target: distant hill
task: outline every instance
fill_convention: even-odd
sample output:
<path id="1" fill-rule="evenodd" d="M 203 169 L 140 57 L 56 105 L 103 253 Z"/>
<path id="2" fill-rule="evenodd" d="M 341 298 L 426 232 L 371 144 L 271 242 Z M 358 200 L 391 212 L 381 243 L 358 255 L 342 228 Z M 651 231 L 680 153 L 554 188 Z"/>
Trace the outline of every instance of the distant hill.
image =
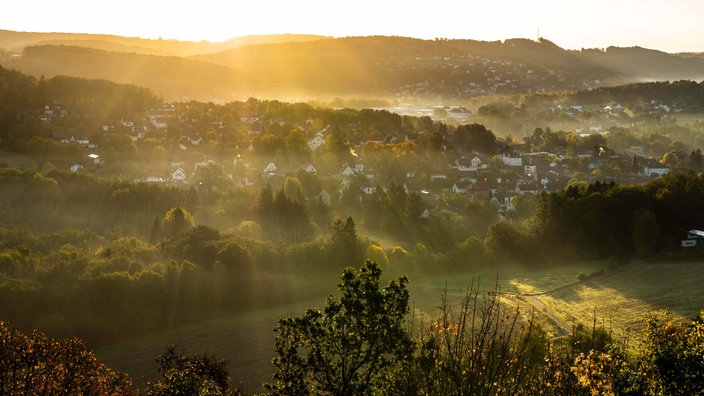
<path id="1" fill-rule="evenodd" d="M 206 100 L 210 97 L 229 98 L 234 89 L 245 93 L 250 86 L 256 86 L 256 78 L 223 66 L 177 57 L 170 57 L 106 51 L 74 46 L 44 46 L 26 47 L 21 57 L 8 59 L 0 63 L 7 68 L 14 68 L 31 75 L 49 77 L 60 75 L 105 79 L 120 83 L 131 84 L 148 88 L 167 100 L 186 100 L 191 99 Z"/>
<path id="2" fill-rule="evenodd" d="M 604 50 L 583 50 L 577 53 L 577 58 L 585 63 L 603 67 L 613 71 L 630 82 L 645 81 L 679 80 L 683 79 L 692 80 L 704 80 L 704 59 L 701 55 L 697 56 L 690 54 L 670 54 L 659 51 L 636 47 L 626 48 L 610 47 Z"/>
<path id="3" fill-rule="evenodd" d="M 5 30 L 0 30 L 0 49 L 19 52 L 28 46 L 47 45 L 59 45 L 78 46 L 109 51 L 132 52 L 143 54 L 186 57 L 193 55 L 222 51 L 246 45 L 269 43 L 290 42 L 318 40 L 325 36 L 311 35 L 280 34 L 276 35 L 254 35 L 234 38 L 223 42 L 213 42 L 203 41 L 197 42 L 166 39 L 148 39 L 99 34 L 21 32 Z"/>
<path id="4" fill-rule="evenodd" d="M 0 59 L 0 64 L 40 77 L 62 74 L 81 77 L 100 78 L 147 87 L 167 100 L 220 98 L 224 100 L 249 96 L 311 98 L 318 94 L 326 97 L 357 96 L 397 98 L 462 99 L 481 96 L 552 92 L 574 92 L 602 87 L 657 80 L 704 80 L 704 58 L 695 54 L 672 54 L 641 48 L 608 48 L 604 50 L 589 49 L 578 51 L 566 50 L 547 40 L 512 39 L 503 41 L 447 40 L 428 40 L 384 36 L 333 38 L 318 36 L 251 36 L 220 43 L 202 43 L 124 38 L 115 36 L 40 34 L 0 31 L 0 48 L 14 45 L 23 48 L 22 53 L 6 52 Z M 26 46 L 34 40 L 40 40 L 47 44 Z"/>

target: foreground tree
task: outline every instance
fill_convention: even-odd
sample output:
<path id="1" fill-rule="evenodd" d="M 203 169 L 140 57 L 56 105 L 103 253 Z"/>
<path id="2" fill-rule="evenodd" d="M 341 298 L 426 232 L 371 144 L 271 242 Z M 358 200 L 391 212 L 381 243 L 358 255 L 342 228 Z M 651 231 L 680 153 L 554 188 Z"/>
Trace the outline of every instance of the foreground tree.
<path id="1" fill-rule="evenodd" d="M 403 277 L 391 282 L 383 289 L 379 285 L 382 272 L 377 263 L 367 260 L 360 270 L 345 269 L 337 285 L 342 297 L 329 296 L 324 310 L 308 309 L 303 316 L 281 319 L 275 330 L 278 334 L 275 344 L 276 356 L 273 361 L 276 368 L 273 378 L 274 382 L 266 386 L 273 395 L 351 395 L 388 394 L 390 384 L 385 380 L 411 356 L 412 345 L 404 323 L 406 315 L 409 311 L 408 300 L 407 279 Z"/>
<path id="2" fill-rule="evenodd" d="M 136 395 L 131 382 L 125 374 L 114 371 L 98 361 L 93 353 L 78 339 L 55 340 L 47 337 L 38 330 L 29 335 L 10 329 L 6 323 L 0 321 L 0 395 Z"/>
<path id="3" fill-rule="evenodd" d="M 181 395 L 217 395 L 222 396 L 229 395 L 234 396 L 242 394 L 237 387 L 230 387 L 230 378 L 226 361 L 219 360 L 214 356 L 207 354 L 189 356 L 177 351 L 174 346 L 170 346 L 166 351 L 158 356 L 156 360 L 159 365 L 159 372 L 162 378 L 155 382 L 148 382 L 145 395 L 152 396 Z"/>
<path id="4" fill-rule="evenodd" d="M 648 382 L 649 391 L 653 394 L 678 395 L 699 395 L 704 394 L 704 312 L 703 310 L 694 322 L 679 325 L 672 322 L 672 318 L 668 316 L 664 318 L 653 316 L 647 320 L 643 340 L 644 350 L 641 365 L 641 370 Z"/>

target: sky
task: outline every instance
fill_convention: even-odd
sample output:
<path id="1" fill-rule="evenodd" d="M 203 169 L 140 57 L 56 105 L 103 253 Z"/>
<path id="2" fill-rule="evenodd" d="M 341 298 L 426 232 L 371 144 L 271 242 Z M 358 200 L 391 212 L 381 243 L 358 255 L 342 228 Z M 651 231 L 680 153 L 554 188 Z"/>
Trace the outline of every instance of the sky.
<path id="1" fill-rule="evenodd" d="M 171 0 L 9 0 L 0 11 L 0 29 L 39 32 L 103 33 L 134 37 L 217 42 L 246 35 L 287 33 L 316 34 L 335 37 L 381 35 L 405 36 L 426 39 L 440 38 L 484 40 L 488 41 L 522 38 L 536 39 L 539 35 L 566 49 L 621 47 L 637 46 L 669 52 L 704 52 L 704 0 L 424 0 L 346 0 L 201 0 L 193 1 Z"/>

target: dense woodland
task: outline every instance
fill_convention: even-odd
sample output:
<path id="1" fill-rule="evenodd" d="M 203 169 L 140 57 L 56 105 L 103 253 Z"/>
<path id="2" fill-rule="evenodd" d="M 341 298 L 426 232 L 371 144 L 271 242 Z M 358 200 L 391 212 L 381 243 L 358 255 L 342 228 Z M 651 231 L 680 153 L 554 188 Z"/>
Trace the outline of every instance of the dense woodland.
<path id="1" fill-rule="evenodd" d="M 281 320 L 277 328 L 275 375 L 265 390 L 273 394 L 591 394 L 693 394 L 702 391 L 700 317 L 681 327 L 660 316 L 652 318 L 643 337 L 644 350 L 635 361 L 603 327 L 576 331 L 568 341 L 553 343 L 527 312 L 515 312 L 501 302 L 499 291 L 470 291 L 457 319 L 447 305 L 430 324 L 410 326 L 406 275 L 484 270 L 508 263 L 535 268 L 594 258 L 617 266 L 632 259 L 699 258 L 702 250 L 679 248 L 688 231 L 704 224 L 704 160 L 701 153 L 702 125 L 680 126 L 671 121 L 668 112 L 652 110 L 653 101 L 684 109 L 701 109 L 704 85 L 691 82 L 641 84 L 569 94 L 505 98 L 480 106 L 472 123 L 453 125 L 425 117 L 400 116 L 384 110 L 330 109 L 307 104 L 252 99 L 220 105 L 196 102 L 164 103 L 147 89 L 101 81 L 59 76 L 42 80 L 0 67 L 0 187 L 0 304 L 2 362 L 14 365 L 0 377 L 0 391 L 50 394 L 55 371 L 79 366 L 87 380 L 113 384 L 113 388 L 82 388 L 86 394 L 132 392 L 128 380 L 94 361 L 89 348 L 241 310 L 325 294 L 340 273 L 340 299 L 330 298 L 325 309 Z M 493 167 L 480 174 L 485 179 L 519 179 L 515 170 L 501 166 L 497 157 L 520 147 L 547 153 L 570 176 L 561 189 L 517 196 L 511 211 L 499 214 L 488 193 L 473 200 L 450 192 L 449 186 L 431 178 L 463 154 L 487 155 Z M 212 392 L 236 392 L 225 366 L 213 356 L 189 356 L 171 348 L 158 357 L 162 378 L 149 384 L 146 394 L 170 394 L 178 384 Z M 619 100 L 631 112 L 571 114 L 546 108 Z M 188 183 L 147 183 L 143 176 L 169 174 L 174 164 L 202 164 L 188 169 Z M 636 168 L 646 158 L 668 164 L 670 172 L 661 177 L 643 177 Z M 340 168 L 361 161 L 374 172 L 374 181 L 365 175 L 342 178 Z M 560 126 L 600 122 L 609 133 L 577 134 Z M 530 133 L 497 136 L 491 128 L 516 121 Z M 318 131 L 326 131 L 324 147 L 311 151 L 306 141 Z M 649 158 L 615 155 L 619 150 L 638 145 Z M 164 129 L 149 128 L 149 114 L 159 114 L 169 125 Z M 96 148 L 61 140 L 72 135 L 89 138 Z M 285 170 L 268 174 L 260 170 L 274 160 Z M 124 124 L 127 119 L 143 127 L 143 138 Z M 49 366 L 47 356 L 65 356 L 67 361 Z M 43 346 L 35 356 L 22 345 L 29 343 Z M 315 175 L 301 169 L 308 162 L 317 164 Z M 387 278 L 400 277 L 382 289 L 382 269 Z M 583 152 L 593 153 L 589 160 L 569 158 Z M 99 154 L 102 164 L 86 160 L 88 154 Z M 478 315 L 473 303 L 483 304 L 486 315 Z M 366 351 L 363 359 L 351 353 L 356 348 Z M 77 172 L 68 168 L 77 162 L 85 165 Z M 45 122 L 46 107 L 57 111 Z"/>

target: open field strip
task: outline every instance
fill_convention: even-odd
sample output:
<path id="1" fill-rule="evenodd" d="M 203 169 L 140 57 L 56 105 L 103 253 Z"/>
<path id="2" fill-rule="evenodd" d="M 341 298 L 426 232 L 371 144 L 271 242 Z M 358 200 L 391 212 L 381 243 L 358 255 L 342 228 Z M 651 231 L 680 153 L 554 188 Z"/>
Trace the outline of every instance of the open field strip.
<path id="1" fill-rule="evenodd" d="M 631 346 L 635 346 L 640 338 L 645 319 L 650 315 L 659 313 L 670 312 L 676 321 L 687 321 L 695 317 L 704 306 L 704 263 L 634 263 L 597 277 L 536 296 L 548 310 L 572 326 L 580 325 L 591 328 L 596 314 L 597 325 L 602 325 L 608 330 L 612 330 L 615 338 L 627 337 Z"/>

